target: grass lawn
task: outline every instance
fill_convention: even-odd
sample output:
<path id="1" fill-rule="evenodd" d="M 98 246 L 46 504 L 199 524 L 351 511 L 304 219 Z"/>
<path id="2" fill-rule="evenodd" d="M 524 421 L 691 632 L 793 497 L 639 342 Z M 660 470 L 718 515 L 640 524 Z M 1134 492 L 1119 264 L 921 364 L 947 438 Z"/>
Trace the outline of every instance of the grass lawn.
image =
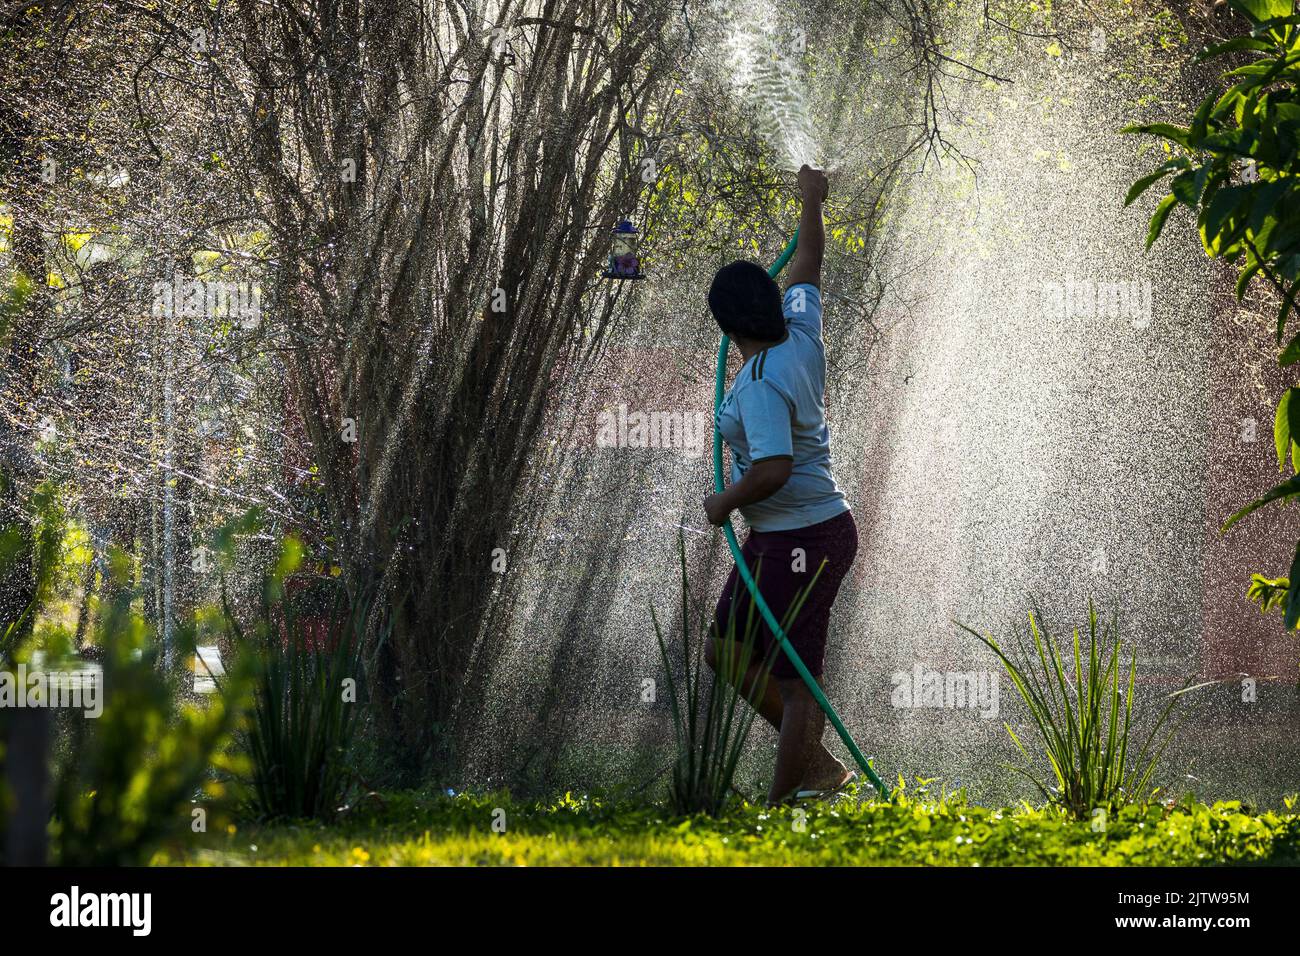
<path id="1" fill-rule="evenodd" d="M 1234 801 L 1208 806 L 1190 801 L 1125 808 L 1096 833 L 1091 822 L 1073 822 L 1055 810 L 986 808 L 966 805 L 961 799 L 904 801 L 896 806 L 856 802 L 866 791 L 834 804 L 818 803 L 776 810 L 739 804 L 721 819 L 672 817 L 664 808 L 570 795 L 550 802 L 520 803 L 503 794 L 442 796 L 402 793 L 368 797 L 332 824 L 231 825 L 196 844 L 156 854 L 155 865 L 388 865 L 549 866 L 600 865 L 710 866 L 755 865 L 938 865 L 943 866 L 1300 864 L 1300 817 L 1292 800 L 1285 812 L 1252 813 Z M 504 833 L 493 832 L 494 819 L 504 824 Z"/>

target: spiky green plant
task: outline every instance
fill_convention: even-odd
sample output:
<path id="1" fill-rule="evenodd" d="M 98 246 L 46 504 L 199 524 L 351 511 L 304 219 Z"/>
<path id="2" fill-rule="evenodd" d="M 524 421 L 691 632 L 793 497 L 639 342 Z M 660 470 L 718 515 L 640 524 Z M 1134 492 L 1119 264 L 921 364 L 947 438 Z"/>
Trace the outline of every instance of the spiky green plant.
<path id="1" fill-rule="evenodd" d="M 302 552 L 295 538 L 285 540 L 284 551 L 267 583 L 261 610 L 253 624 L 245 629 L 229 610 L 225 616 L 235 644 L 254 659 L 255 680 L 251 714 L 241 738 L 252 764 L 252 778 L 248 802 L 250 813 L 262 818 L 330 818 L 344 802 L 354 780 L 347 761 L 355 733 L 361 645 L 368 604 L 348 601 L 341 587 L 324 620 L 326 629 L 314 635 L 283 590 L 284 579 L 296 569 Z"/>
<path id="2" fill-rule="evenodd" d="M 670 805 L 677 814 L 718 816 L 732 797 L 734 776 L 746 740 L 757 713 L 755 704 L 764 694 L 772 664 L 781 649 L 774 643 L 759 663 L 758 674 L 746 691 L 745 677 L 755 659 L 759 619 L 751 602 L 742 633 L 738 639 L 735 600 L 723 635 L 715 635 L 712 622 L 706 617 L 698 622 L 698 639 L 692 640 L 692 617 L 684 542 L 679 541 L 681 588 L 683 685 L 680 694 L 663 630 L 652 606 L 651 613 L 665 670 L 675 733 L 676 753 L 669 792 Z M 821 572 L 820 567 L 807 587 L 799 591 L 780 624 L 783 630 L 789 630 Z M 703 652 L 708 640 L 715 641 L 716 665 L 706 679 L 708 669 Z"/>
<path id="3" fill-rule="evenodd" d="M 1032 652 L 1023 630 L 1014 630 L 1016 659 L 1008 655 L 999 641 L 958 622 L 958 626 L 990 648 L 998 657 L 1024 703 L 1041 741 L 1041 754 L 1050 768 L 1050 775 L 1043 773 L 1009 723 L 1003 723 L 1027 766 L 1009 766 L 1030 780 L 1049 803 L 1059 804 L 1080 820 L 1099 808 L 1108 810 L 1155 795 L 1150 785 L 1157 766 L 1178 727 L 1169 720 L 1181 696 L 1206 684 L 1185 687 L 1169 695 L 1137 751 L 1131 750 L 1137 648 L 1133 649 L 1121 689 L 1122 647 L 1117 611 L 1108 622 L 1100 622 L 1095 608 L 1089 600 L 1086 642 L 1075 628 L 1072 643 L 1073 672 L 1069 674 L 1060 644 L 1046 627 L 1037 605 L 1029 612 L 1027 634 L 1032 641 Z"/>

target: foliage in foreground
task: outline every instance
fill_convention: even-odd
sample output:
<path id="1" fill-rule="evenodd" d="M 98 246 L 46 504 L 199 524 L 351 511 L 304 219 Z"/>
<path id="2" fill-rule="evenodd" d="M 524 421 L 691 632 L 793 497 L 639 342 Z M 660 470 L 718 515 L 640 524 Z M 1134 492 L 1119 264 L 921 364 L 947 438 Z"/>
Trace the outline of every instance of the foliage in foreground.
<path id="1" fill-rule="evenodd" d="M 158 664 L 159 645 L 140 616 L 130 609 L 132 592 L 123 585 L 95 628 L 96 642 L 103 650 L 104 713 L 95 720 L 72 716 L 69 750 L 59 766 L 51 831 L 53 856 L 60 865 L 137 865 L 147 861 L 156 844 L 198 826 L 208 826 L 208 815 L 222 804 L 225 790 L 213 771 L 236 771 L 237 763 L 227 749 L 239 711 L 220 694 L 201 704 L 181 704 L 177 689 Z M 120 577 L 129 574 L 129 560 L 118 553 L 113 573 Z M 230 686 L 244 687 L 245 675 L 238 670 L 229 676 Z"/>
<path id="2" fill-rule="evenodd" d="M 80 675 L 99 690 L 78 699 L 84 709 L 71 708 L 66 715 L 68 730 L 62 750 L 53 759 L 47 750 L 40 762 L 53 764 L 48 853 L 52 861 L 63 865 L 128 865 L 146 862 L 159 843 L 193 827 L 220 801 L 223 791 L 212 770 L 234 768 L 226 749 L 237 715 L 224 699 L 214 697 L 203 706 L 180 704 L 174 682 L 158 663 L 160 646 L 143 617 L 131 608 L 135 596 L 132 561 L 121 551 L 109 551 L 106 571 L 112 595 L 96 617 L 90 640 L 102 652 L 102 671 L 97 680 Z M 9 670 L 24 662 L 38 672 L 49 671 L 50 689 L 72 678 L 55 678 L 72 660 L 67 636 L 57 631 L 38 634 L 32 624 L 50 597 L 66 521 L 57 485 L 45 483 L 31 499 L 37 518 L 30 529 L 12 525 L 0 530 L 0 579 L 16 564 L 29 583 L 30 602 L 13 621 L 0 620 L 0 668 Z M 0 818 L 15 812 L 13 801 L 0 794 Z M 178 643 L 193 651 L 192 634 L 178 635 Z M 28 826 L 42 825 L 46 808 L 39 808 L 39 823 L 26 816 Z M 230 682 L 239 688 L 243 676 L 236 670 Z M 28 780 L 23 789 L 36 790 L 40 781 Z M 0 819 L 0 834 L 8 823 Z"/>
<path id="3" fill-rule="evenodd" d="M 518 804 L 504 794 L 443 796 L 375 795 L 331 826 L 266 826 L 211 834 L 180 856 L 158 856 L 154 863 L 202 865 L 711 865 L 938 865 L 942 866 L 1065 865 L 1188 866 L 1234 864 L 1288 864 L 1300 863 L 1300 817 L 1289 800 L 1285 812 L 1252 813 L 1236 802 L 1131 805 L 1110 816 L 1104 829 L 1075 821 L 1059 809 L 995 809 L 967 805 L 962 798 L 903 797 L 895 804 L 855 801 L 875 794 L 865 785 L 840 802 L 774 808 L 735 804 L 719 818 L 674 816 L 661 808 L 566 794 L 558 800 Z M 494 833 L 493 821 L 504 820 L 505 833 Z"/>
<path id="4" fill-rule="evenodd" d="M 1040 741 L 1040 752 L 1050 768 L 1050 775 L 1035 770 L 1036 762 L 1009 724 L 1003 724 L 1028 766 L 1009 768 L 1029 779 L 1049 803 L 1059 805 L 1079 820 L 1155 795 L 1148 790 L 1156 767 L 1176 728 L 1160 736 L 1181 696 L 1194 688 L 1189 686 L 1170 695 L 1140 746 L 1130 752 L 1137 655 L 1134 646 L 1121 687 L 1122 645 L 1117 612 L 1108 622 L 1101 623 L 1094 606 L 1089 601 L 1086 645 L 1075 628 L 1071 647 L 1064 655 L 1058 639 L 1049 632 L 1037 608 L 1028 614 L 1028 639 L 1020 629 L 1013 630 L 1013 658 L 998 640 L 961 624 L 957 625 L 995 652 L 1023 701 Z"/>

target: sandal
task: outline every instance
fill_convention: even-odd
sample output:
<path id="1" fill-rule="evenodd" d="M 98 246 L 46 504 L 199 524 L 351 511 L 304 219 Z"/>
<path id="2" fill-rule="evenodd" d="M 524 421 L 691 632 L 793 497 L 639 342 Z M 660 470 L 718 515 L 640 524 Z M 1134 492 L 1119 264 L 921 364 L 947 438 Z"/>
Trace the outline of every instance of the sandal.
<path id="1" fill-rule="evenodd" d="M 800 790 L 795 793 L 795 799 L 823 799 L 837 794 L 859 779 L 859 774 L 855 771 L 848 771 L 840 784 L 833 788 L 825 790 Z"/>

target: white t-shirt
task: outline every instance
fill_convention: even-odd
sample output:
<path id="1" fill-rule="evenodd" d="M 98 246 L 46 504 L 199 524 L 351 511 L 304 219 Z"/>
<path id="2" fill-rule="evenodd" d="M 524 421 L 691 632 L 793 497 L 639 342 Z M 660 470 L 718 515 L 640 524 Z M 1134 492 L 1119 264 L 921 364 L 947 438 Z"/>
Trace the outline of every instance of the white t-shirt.
<path id="1" fill-rule="evenodd" d="M 793 464 L 790 480 L 771 497 L 740 510 L 750 528 L 759 532 L 794 530 L 819 523 L 849 510 L 844 494 L 838 489 L 832 474 L 829 431 L 825 417 L 825 352 L 822 337 L 822 306 L 819 288 L 802 282 L 787 289 L 782 306 L 788 329 L 784 340 L 747 359 L 719 407 L 716 424 L 733 453 L 732 483 L 738 482 L 754 463 L 776 458 L 789 458 Z"/>

